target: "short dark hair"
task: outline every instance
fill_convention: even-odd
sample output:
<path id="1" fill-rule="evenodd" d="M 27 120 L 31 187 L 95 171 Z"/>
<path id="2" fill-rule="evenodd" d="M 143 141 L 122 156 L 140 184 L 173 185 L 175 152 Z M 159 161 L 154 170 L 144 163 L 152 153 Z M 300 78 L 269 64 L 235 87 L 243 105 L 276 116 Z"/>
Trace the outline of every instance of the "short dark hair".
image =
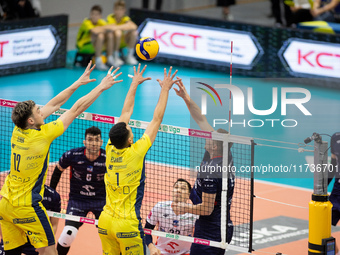
<path id="1" fill-rule="evenodd" d="M 187 184 L 189 191 L 190 194 L 192 189 L 192 188 L 190 183 L 186 180 L 181 178 L 177 179 L 178 180 L 174 183 L 174 187 L 178 182 L 185 182 Z"/>
<path id="2" fill-rule="evenodd" d="M 97 11 L 101 13 L 102 13 L 102 7 L 99 5 L 94 5 L 93 7 L 92 5 L 91 12 L 93 11 Z"/>
<path id="3" fill-rule="evenodd" d="M 93 135 L 94 136 L 100 135 L 101 137 L 101 130 L 97 127 L 93 126 L 91 127 L 86 129 L 85 134 L 85 138 L 86 140 L 86 136 L 89 134 Z"/>
<path id="4" fill-rule="evenodd" d="M 31 100 L 27 100 L 27 101 L 20 102 L 16 104 L 12 112 L 12 116 L 11 117 L 14 124 L 18 127 L 22 129 L 25 129 L 27 126 L 27 122 L 28 118 L 32 116 L 33 112 L 33 108 L 36 106 L 35 102 Z"/>
<path id="5" fill-rule="evenodd" d="M 119 122 L 112 127 L 109 133 L 109 137 L 112 145 L 113 145 L 118 149 L 122 149 L 126 147 L 128 138 L 129 136 L 129 131 L 127 128 L 127 124 L 124 122 Z"/>

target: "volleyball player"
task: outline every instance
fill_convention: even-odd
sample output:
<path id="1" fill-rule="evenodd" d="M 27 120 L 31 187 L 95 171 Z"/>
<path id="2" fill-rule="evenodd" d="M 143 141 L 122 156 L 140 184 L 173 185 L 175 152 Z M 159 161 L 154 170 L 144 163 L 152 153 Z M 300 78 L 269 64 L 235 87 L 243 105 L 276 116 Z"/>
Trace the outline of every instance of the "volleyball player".
<path id="1" fill-rule="evenodd" d="M 171 207 L 172 203 L 176 203 L 181 202 L 186 203 L 192 190 L 190 183 L 184 179 L 179 179 L 174 183 L 172 197 L 172 201 L 168 201 L 158 202 L 153 208 L 147 218 L 145 228 L 152 229 L 157 225 L 159 230 L 164 232 L 177 234 L 180 235 L 192 236 L 195 222 L 198 216 L 193 214 L 188 213 L 177 215 L 174 212 Z M 152 244 L 152 235 L 145 235 L 145 241 L 150 251 L 150 255 L 158 255 L 162 254 L 167 255 L 171 254 L 176 255 L 189 255 L 191 243 L 179 240 L 161 237 L 158 237 L 156 244 Z"/>
<path id="2" fill-rule="evenodd" d="M 331 194 L 329 198 L 333 206 L 332 209 L 332 226 L 336 226 L 339 221 L 340 217 L 340 178 L 339 171 L 340 163 L 339 165 L 340 153 L 340 132 L 336 132 L 338 133 L 333 134 L 331 138 L 331 170 L 329 173 L 328 185 L 329 184 L 335 176 L 335 180 L 333 188 Z M 337 245 L 336 248 L 336 255 L 340 255 L 340 253 Z"/>
<path id="3" fill-rule="evenodd" d="M 207 176 L 198 176 L 195 183 L 190 196 L 193 204 L 180 202 L 172 204 L 172 208 L 176 214 L 190 213 L 200 215 L 195 225 L 194 237 L 220 242 L 221 240 L 221 205 L 222 183 L 222 172 L 213 177 Z M 182 98 L 186 104 L 192 117 L 202 130 L 213 132 L 213 128 L 208 122 L 205 116 L 201 114 L 201 110 L 195 102 L 190 97 L 181 81 L 176 83 L 180 89 L 174 88 L 176 94 Z M 213 166 L 217 169 L 222 168 L 223 158 L 223 145 L 222 141 L 214 141 L 207 138 L 205 146 L 205 153 L 200 167 L 202 169 Z M 227 221 L 228 225 L 227 230 L 227 242 L 230 243 L 233 232 L 233 224 L 230 217 L 230 209 L 234 188 L 234 175 L 230 172 L 228 180 L 227 203 L 227 212 L 228 216 Z M 224 255 L 225 250 L 219 248 L 197 244 L 192 244 L 190 251 L 190 255 L 206 254 Z M 229 149 L 228 162 L 228 167 L 232 167 L 233 162 L 231 153 Z M 220 128 L 217 132 L 222 133 L 229 133 Z"/>
<path id="4" fill-rule="evenodd" d="M 46 210 L 47 210 L 55 212 L 60 212 L 61 210 L 61 199 L 59 193 L 50 187 L 46 185 L 45 186 L 44 194 L 43 198 L 42 203 Z M 26 255 L 39 255 L 39 254 L 32 245 L 28 242 L 22 246 L 22 253 Z M 56 233 L 58 226 L 59 220 L 58 218 L 50 217 L 50 221 L 53 229 L 53 232 Z M 3 244 L 3 241 L 1 236 L 0 248 L 0 255 L 5 255 Z M 0 228 L 0 237 L 1 235 L 2 236 L 1 231 L 1 226 Z"/>
<path id="5" fill-rule="evenodd" d="M 102 245 L 103 254 L 109 255 L 118 254 L 145 254 L 145 248 L 143 240 L 144 234 L 141 223 L 140 210 L 144 193 L 145 179 L 145 170 L 144 161 L 146 153 L 154 142 L 166 108 L 169 92 L 174 83 L 180 80 L 173 80 L 177 71 L 172 76 L 172 67 L 170 67 L 169 74 L 164 68 L 164 80 L 157 80 L 161 86 L 161 90 L 158 103 L 157 103 L 152 120 L 147 127 L 142 137 L 134 143 L 134 136 L 131 129 L 128 124 L 133 111 L 137 87 L 145 81 L 152 78 L 143 78 L 143 74 L 147 66 L 140 70 L 140 63 L 137 70 L 134 66 L 134 76 L 125 100 L 121 115 L 117 123 L 111 129 L 109 133 L 110 138 L 106 147 L 106 163 L 107 173 L 105 174 L 106 194 L 106 204 L 99 218 L 98 226 L 98 230 Z"/>
<path id="6" fill-rule="evenodd" d="M 105 163 L 106 157 L 105 150 L 101 149 L 103 143 L 101 135 L 101 130 L 97 127 L 89 127 L 85 132 L 85 140 L 83 141 L 84 147 L 72 149 L 63 154 L 55 168 L 51 179 L 50 186 L 56 188 L 62 173 L 67 167 L 71 168 L 70 188 L 69 199 L 66 213 L 77 216 L 86 217 L 91 210 L 97 220 L 105 204 L 105 190 L 104 175 L 106 171 Z M 66 255 L 69 251 L 70 247 L 78 232 L 79 227 L 83 225 L 83 223 L 67 220 L 65 222 L 65 226 L 59 238 L 57 247 L 58 255 Z"/>
<path id="7" fill-rule="evenodd" d="M 104 91 L 112 87 L 112 85 L 121 81 L 115 81 L 113 75 L 119 70 L 117 69 L 111 74 L 113 67 L 110 68 L 109 73 L 102 80 L 99 85 L 86 95 L 76 101 L 70 110 L 66 112 L 55 121 L 45 124 L 44 120 L 63 105 L 73 93 L 77 89 L 82 85 L 95 81 L 95 79 L 90 79 L 90 75 L 95 66 L 91 67 L 91 61 L 82 76 L 73 84 L 68 88 L 61 92 L 44 106 L 40 108 L 31 100 L 17 103 L 12 112 L 12 120 L 15 125 L 12 135 L 11 142 L 11 163 L 10 172 L 7 177 L 0 193 L 3 197 L 0 202 L 0 213 L 4 244 L 5 251 L 7 255 L 14 255 L 21 254 L 21 246 L 26 243 L 28 237 L 32 245 L 37 248 L 40 254 L 57 254 L 55 247 L 55 239 L 51 224 L 44 207 L 41 203 L 44 191 L 44 185 L 49 162 L 49 149 L 52 142 L 65 131 L 75 118 L 89 107 L 99 96 Z"/>

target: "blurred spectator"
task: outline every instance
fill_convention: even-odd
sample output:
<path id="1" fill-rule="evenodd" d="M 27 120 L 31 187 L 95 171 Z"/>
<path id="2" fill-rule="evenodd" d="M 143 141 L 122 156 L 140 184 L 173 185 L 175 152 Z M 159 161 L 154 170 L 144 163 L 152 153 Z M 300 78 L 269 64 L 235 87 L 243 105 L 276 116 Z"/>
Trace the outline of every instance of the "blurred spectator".
<path id="1" fill-rule="evenodd" d="M 107 59 L 109 65 L 117 67 L 123 65 L 124 61 L 120 58 L 119 54 L 120 54 L 119 50 L 126 47 L 128 48 L 128 53 L 125 59 L 126 64 L 134 65 L 138 64 L 138 63 L 134 56 L 137 34 L 137 25 L 126 14 L 126 6 L 124 1 L 119 0 L 114 3 L 113 13 L 107 16 L 107 29 L 112 33 L 108 33 L 108 37 L 107 54 L 108 58 Z"/>
<path id="2" fill-rule="evenodd" d="M 23 19 L 37 17 L 30 1 L 28 0 L 18 0 L 16 4 L 16 11 L 19 19 Z"/>
<path id="3" fill-rule="evenodd" d="M 42 9 L 40 0 L 31 0 L 31 3 L 37 17 L 40 17 L 42 14 Z"/>
<path id="4" fill-rule="evenodd" d="M 160 11 L 161 9 L 162 4 L 162 0 L 156 0 L 155 5 L 155 10 Z M 142 8 L 147 9 L 149 8 L 149 0 L 143 0 L 142 4 Z"/>
<path id="5" fill-rule="evenodd" d="M 95 54 L 95 60 L 96 68 L 100 70 L 107 70 L 108 68 L 103 62 L 101 58 L 102 51 L 105 50 L 104 46 L 107 34 L 105 29 L 106 21 L 102 19 L 102 8 L 98 5 L 94 5 L 90 11 L 90 17 L 85 19 L 80 27 L 78 32 L 76 46 L 79 53 L 88 54 Z"/>
<path id="6" fill-rule="evenodd" d="M 317 21 L 336 22 L 336 17 L 337 13 L 336 12 L 339 8 L 340 4 L 340 0 L 314 0 L 312 7 L 309 3 L 302 2 L 301 4 L 301 0 L 294 0 L 294 5 L 290 6 L 293 13 L 292 18 L 292 22 L 290 23 L 296 24 L 300 22 L 311 21 Z"/>
<path id="7" fill-rule="evenodd" d="M 283 0 L 271 0 L 271 9 L 273 16 L 275 19 L 275 26 L 278 27 L 285 26 L 289 26 L 291 23 L 292 16 L 292 12 L 289 6 L 285 4 Z M 283 4 L 284 13 L 284 17 L 285 19 L 283 21 L 282 17 L 281 10 Z"/>
<path id="8" fill-rule="evenodd" d="M 16 9 L 16 2 L 12 0 L 0 0 L 0 5 L 1 9 L 0 14 L 0 20 L 12 20 L 17 18 Z"/>
<path id="9" fill-rule="evenodd" d="M 230 12 L 230 6 L 236 4 L 236 1 L 234 0 L 217 0 L 217 6 L 222 7 L 222 14 L 224 19 L 229 21 L 233 20 L 233 17 L 231 13 Z"/>

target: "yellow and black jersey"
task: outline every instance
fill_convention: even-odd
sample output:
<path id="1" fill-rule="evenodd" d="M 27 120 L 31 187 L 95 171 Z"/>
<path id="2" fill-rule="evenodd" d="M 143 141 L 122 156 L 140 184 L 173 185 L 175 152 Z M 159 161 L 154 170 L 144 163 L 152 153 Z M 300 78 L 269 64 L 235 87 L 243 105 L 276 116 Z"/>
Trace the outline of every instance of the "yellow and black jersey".
<path id="1" fill-rule="evenodd" d="M 41 126 L 40 130 L 32 129 L 21 129 L 16 126 L 13 131 L 11 141 L 11 162 L 10 173 L 6 178 L 5 183 L 1 190 L 1 195 L 6 198 L 14 206 L 31 206 L 41 201 L 43 197 L 45 180 L 49 164 L 49 151 L 52 141 L 64 132 L 64 126 L 61 120 L 57 120 Z"/>
<path id="2" fill-rule="evenodd" d="M 106 196 L 106 204 L 104 207 L 104 211 L 112 217 L 123 219 L 140 219 L 140 209 L 144 193 L 145 179 L 145 155 L 151 146 L 151 142 L 148 135 L 144 134 L 138 141 L 127 148 L 121 149 L 117 149 L 112 145 L 110 145 L 110 139 L 106 147 L 106 161 L 107 173 L 105 174 Z"/>

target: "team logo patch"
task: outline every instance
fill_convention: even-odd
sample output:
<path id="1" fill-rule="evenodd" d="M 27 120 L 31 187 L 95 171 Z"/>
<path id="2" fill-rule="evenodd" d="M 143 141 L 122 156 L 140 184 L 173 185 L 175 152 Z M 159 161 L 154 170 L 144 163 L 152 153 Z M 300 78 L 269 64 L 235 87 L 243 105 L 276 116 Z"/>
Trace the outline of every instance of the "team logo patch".
<path id="1" fill-rule="evenodd" d="M 139 233 L 137 232 L 119 232 L 116 234 L 117 238 L 130 238 L 137 237 Z"/>
<path id="2" fill-rule="evenodd" d="M 36 221 L 35 217 L 31 217 L 27 218 L 20 218 L 22 219 L 17 218 L 13 219 L 13 223 L 16 224 L 24 224 L 29 223 L 36 222 Z"/>
<path id="3" fill-rule="evenodd" d="M 173 220 L 173 225 L 174 227 L 178 227 L 179 223 L 179 221 L 177 220 Z"/>

